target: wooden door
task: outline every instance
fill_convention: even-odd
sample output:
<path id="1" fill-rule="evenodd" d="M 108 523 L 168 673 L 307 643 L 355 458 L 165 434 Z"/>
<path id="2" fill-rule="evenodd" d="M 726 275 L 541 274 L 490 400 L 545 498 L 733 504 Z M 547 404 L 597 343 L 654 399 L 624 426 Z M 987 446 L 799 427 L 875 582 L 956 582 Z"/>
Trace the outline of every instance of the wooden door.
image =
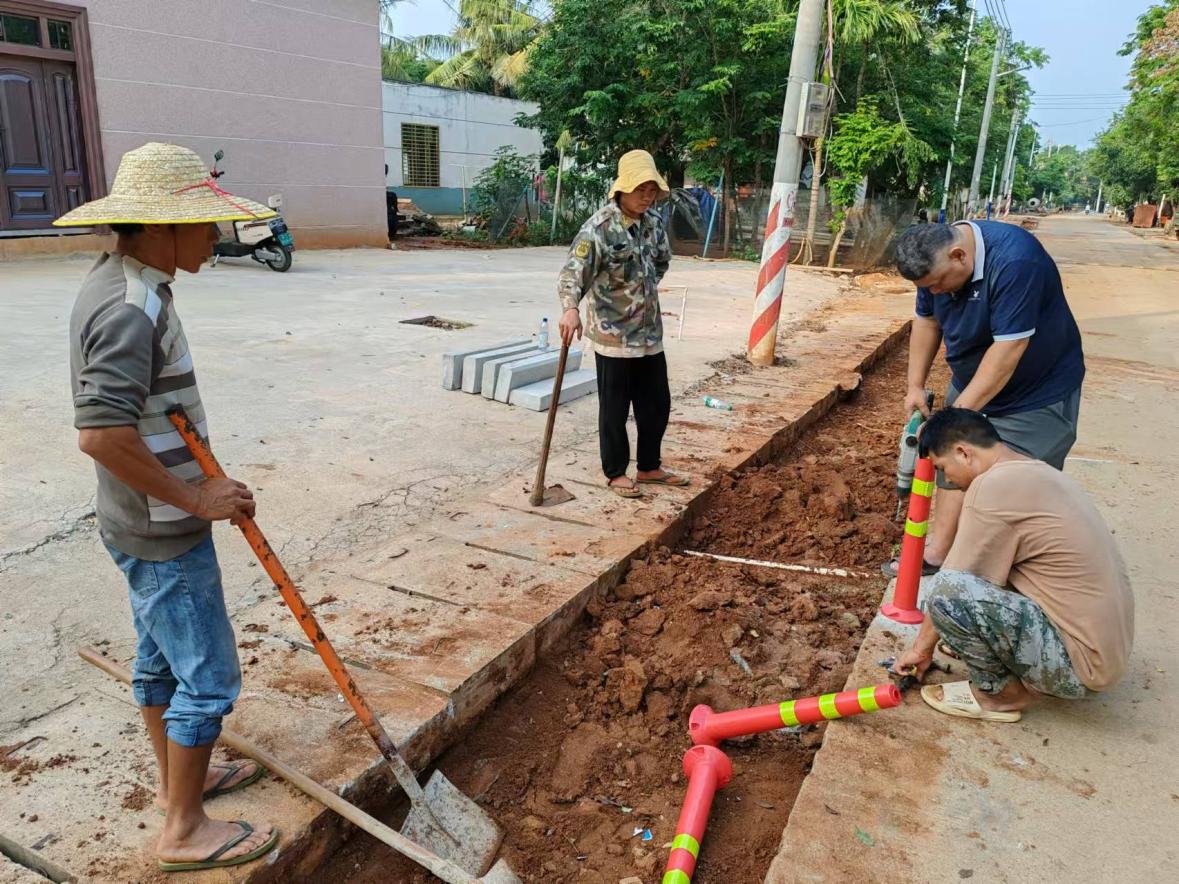
<path id="1" fill-rule="evenodd" d="M 47 61 L 43 63 L 48 108 L 51 116 L 49 130 L 51 143 L 50 148 L 54 163 L 56 196 L 60 215 L 77 207 L 88 200 L 86 181 L 85 154 L 77 82 L 74 65 L 69 63 Z"/>
<path id="2" fill-rule="evenodd" d="M 70 63 L 0 55 L 0 229 L 12 230 L 48 228 L 55 218 L 87 199 L 85 156 L 74 66 Z"/>

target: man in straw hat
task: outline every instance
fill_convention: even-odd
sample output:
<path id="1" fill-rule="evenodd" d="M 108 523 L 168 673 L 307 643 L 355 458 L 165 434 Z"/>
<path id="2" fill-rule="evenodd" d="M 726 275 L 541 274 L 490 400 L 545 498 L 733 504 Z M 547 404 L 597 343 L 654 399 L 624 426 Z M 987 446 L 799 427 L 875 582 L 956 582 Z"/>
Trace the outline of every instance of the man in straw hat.
<path id="1" fill-rule="evenodd" d="M 279 835 L 271 825 L 212 820 L 203 812 L 203 799 L 245 787 L 262 777 L 263 770 L 253 761 L 210 764 L 212 747 L 240 689 L 240 669 L 211 534 L 211 521 L 252 517 L 256 504 L 245 484 L 229 479 L 205 479 L 165 412 L 180 404 L 204 436 L 206 424 L 188 345 L 170 290 L 177 268 L 194 274 L 212 254 L 217 222 L 270 217 L 270 209 L 220 190 L 195 152 L 175 145 L 151 143 L 124 155 L 109 196 L 78 207 L 53 223 L 59 226 L 110 225 L 119 238 L 114 252 L 102 254 L 83 282 L 70 321 L 71 375 L 79 448 L 96 462 L 98 482 L 96 509 L 102 541 L 127 580 L 137 639 L 132 685 L 158 761 L 160 779 L 157 800 L 167 817 L 156 849 L 162 871 L 192 870 L 244 863 L 273 848 Z"/>
<path id="2" fill-rule="evenodd" d="M 582 334 L 579 304 L 587 300 L 587 333 L 595 352 L 599 397 L 599 432 L 602 467 L 610 490 L 624 498 L 642 497 L 638 483 L 684 486 L 688 481 L 661 468 L 661 442 L 669 419 L 671 400 L 663 345 L 658 286 L 669 267 L 671 251 L 663 221 L 652 208 L 656 201 L 669 195 L 669 188 L 648 151 L 633 150 L 620 157 L 617 177 L 609 192 L 609 203 L 588 219 L 575 238 L 557 286 L 563 310 L 559 328 L 565 346 Z M 632 407 L 637 427 L 637 469 L 635 481 L 626 476 L 631 454 L 625 423 Z"/>

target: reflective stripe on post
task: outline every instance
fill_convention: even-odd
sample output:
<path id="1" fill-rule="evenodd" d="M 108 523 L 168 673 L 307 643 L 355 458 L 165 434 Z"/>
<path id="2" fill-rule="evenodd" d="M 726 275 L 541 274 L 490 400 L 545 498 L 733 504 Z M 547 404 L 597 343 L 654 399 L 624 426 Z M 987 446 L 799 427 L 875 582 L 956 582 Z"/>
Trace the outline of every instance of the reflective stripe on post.
<path id="1" fill-rule="evenodd" d="M 907 519 L 905 524 L 904 533 L 907 535 L 919 538 L 923 538 L 927 535 L 928 529 L 928 520 L 920 522 L 915 522 L 911 519 Z"/>

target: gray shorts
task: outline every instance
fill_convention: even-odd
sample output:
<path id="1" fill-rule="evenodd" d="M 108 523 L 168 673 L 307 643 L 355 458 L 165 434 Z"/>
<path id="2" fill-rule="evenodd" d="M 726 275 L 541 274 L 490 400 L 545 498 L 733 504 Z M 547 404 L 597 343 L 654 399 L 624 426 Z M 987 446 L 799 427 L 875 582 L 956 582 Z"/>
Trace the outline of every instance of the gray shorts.
<path id="1" fill-rule="evenodd" d="M 1047 463 L 1061 471 L 1067 456 L 1076 440 L 1081 394 L 1080 386 L 1061 401 L 1029 411 L 989 418 L 1004 443 L 1029 456 Z M 951 381 L 947 388 L 945 403 L 951 407 L 960 393 Z M 948 488 L 942 473 L 937 471 L 937 487 Z"/>

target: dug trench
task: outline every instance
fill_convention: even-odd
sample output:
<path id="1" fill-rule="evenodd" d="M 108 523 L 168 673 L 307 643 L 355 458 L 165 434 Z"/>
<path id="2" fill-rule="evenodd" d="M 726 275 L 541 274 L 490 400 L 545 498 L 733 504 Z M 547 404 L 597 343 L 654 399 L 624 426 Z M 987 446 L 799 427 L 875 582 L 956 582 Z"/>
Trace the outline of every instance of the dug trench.
<path id="1" fill-rule="evenodd" d="M 901 349 L 877 364 L 851 398 L 840 404 L 775 461 L 720 477 L 707 508 L 693 519 L 676 551 L 662 547 L 633 562 L 624 580 L 605 596 L 590 603 L 583 621 L 439 760 L 437 766 L 506 827 L 503 855 L 525 882 L 614 884 L 632 877 L 645 884 L 660 880 L 686 786 L 681 767 L 690 709 L 703 702 L 720 711 L 841 690 L 887 583 L 883 577 L 841 578 L 821 577 L 685 556 L 685 549 L 773 561 L 842 567 L 875 574 L 899 541 L 894 477 L 907 352 Z M 725 744 L 736 774 L 717 794 L 694 880 L 706 884 L 741 884 L 763 880 L 797 794 L 824 736 L 824 724 L 774 732 Z M 435 879 L 361 832 L 324 864 L 317 881 L 424 884 Z M 399 823 L 405 807 L 392 807 L 384 816 Z"/>

